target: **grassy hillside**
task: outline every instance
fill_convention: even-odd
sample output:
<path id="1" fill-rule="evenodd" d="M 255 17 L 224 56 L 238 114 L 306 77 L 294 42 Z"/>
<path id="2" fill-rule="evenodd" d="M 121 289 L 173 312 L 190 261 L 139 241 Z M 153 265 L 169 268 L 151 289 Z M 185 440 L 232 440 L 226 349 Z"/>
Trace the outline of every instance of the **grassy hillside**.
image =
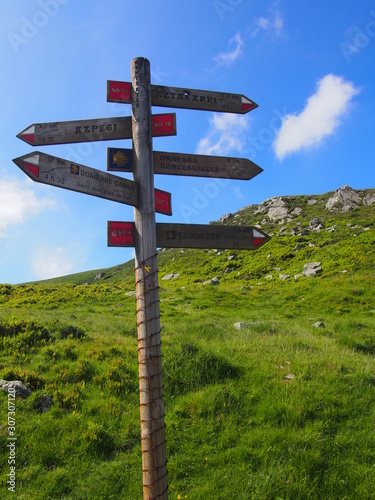
<path id="1" fill-rule="evenodd" d="M 360 204 L 347 212 L 325 209 L 329 195 L 283 198 L 285 217 L 275 219 L 270 208 L 281 203 L 275 199 L 224 217 L 223 224 L 257 224 L 273 238 L 258 251 L 159 250 L 159 270 L 170 498 L 207 499 L 371 499 L 375 490 L 375 289 L 375 205 Z M 26 399 L 16 399 L 16 496 L 7 491 L 8 457 L 7 394 L 1 390 L 1 498 L 33 499 L 116 499 L 137 500 L 142 498 L 141 454 L 138 397 L 136 320 L 134 290 L 134 262 L 114 267 L 38 283 L 14 286 L 0 285 L 0 379 L 22 381 L 34 392 Z M 320 262 L 321 272 L 315 276 L 301 276 L 307 262 Z M 374 193 L 374 189 L 360 192 L 361 200 Z M 219 285 L 203 284 L 214 277 L 219 277 Z M 45 412 L 46 394 L 51 398 L 51 407 Z M 167 274 L 180 274 L 176 279 L 162 280 Z M 320 320 L 325 327 L 313 326 Z M 233 325 L 244 322 L 240 330 Z"/>

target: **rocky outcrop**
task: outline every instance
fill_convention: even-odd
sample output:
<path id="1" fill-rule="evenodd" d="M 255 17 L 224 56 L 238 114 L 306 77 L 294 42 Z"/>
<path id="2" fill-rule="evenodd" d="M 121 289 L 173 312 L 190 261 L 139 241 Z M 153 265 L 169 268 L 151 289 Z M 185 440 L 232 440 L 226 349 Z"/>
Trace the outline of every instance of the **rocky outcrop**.
<path id="1" fill-rule="evenodd" d="M 362 204 L 362 199 L 360 195 L 354 190 L 350 186 L 344 185 L 343 187 L 338 189 L 335 193 L 327 202 L 325 208 L 331 211 L 338 210 L 342 212 L 347 212 L 358 206 Z"/>
<path id="2" fill-rule="evenodd" d="M 272 220 L 276 220 L 285 219 L 288 215 L 288 209 L 286 205 L 286 204 L 281 197 L 274 197 L 276 198 L 272 198 L 269 207 L 268 213 L 268 217 Z"/>

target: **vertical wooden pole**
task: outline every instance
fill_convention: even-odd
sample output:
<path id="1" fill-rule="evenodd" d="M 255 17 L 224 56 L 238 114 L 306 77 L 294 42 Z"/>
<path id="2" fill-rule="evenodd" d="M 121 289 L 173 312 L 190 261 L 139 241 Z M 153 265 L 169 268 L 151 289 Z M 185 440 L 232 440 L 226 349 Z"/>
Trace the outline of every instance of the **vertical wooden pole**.
<path id="1" fill-rule="evenodd" d="M 138 186 L 138 206 L 134 209 L 135 229 L 135 264 L 137 300 L 138 350 L 142 454 L 143 482 L 144 500 L 160 499 L 164 500 L 168 498 L 163 389 L 158 278 L 153 165 L 152 142 L 150 63 L 146 58 L 136 58 L 131 61 L 132 101 L 132 121 L 134 180 Z"/>

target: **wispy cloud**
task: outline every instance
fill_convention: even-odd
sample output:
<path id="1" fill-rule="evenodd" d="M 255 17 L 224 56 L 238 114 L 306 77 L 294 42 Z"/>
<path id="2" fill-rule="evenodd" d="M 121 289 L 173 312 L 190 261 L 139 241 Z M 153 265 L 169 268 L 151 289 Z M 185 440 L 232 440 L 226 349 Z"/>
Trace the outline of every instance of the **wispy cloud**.
<path id="1" fill-rule="evenodd" d="M 233 49 L 227 52 L 222 52 L 214 57 L 215 62 L 217 62 L 219 66 L 229 66 L 232 64 L 242 55 L 244 43 L 240 33 L 238 33 L 229 41 L 229 45 L 234 47 Z"/>
<path id="2" fill-rule="evenodd" d="M 77 247 L 79 246 L 72 244 L 70 245 L 48 248 L 44 245 L 36 250 L 34 252 L 31 259 L 31 265 L 32 271 L 36 279 L 46 279 L 63 276 L 76 272 L 80 269 L 86 260 L 86 258 L 82 257 L 83 253 L 82 249 Z M 80 256 L 78 259 L 76 255 Z"/>
<path id="3" fill-rule="evenodd" d="M 318 81 L 316 92 L 308 98 L 304 109 L 298 114 L 288 114 L 282 118 L 282 124 L 280 129 L 277 133 L 273 146 L 277 157 L 281 160 L 286 156 L 302 149 L 307 149 L 318 146 L 322 143 L 323 139 L 335 133 L 343 118 L 349 109 L 353 97 L 361 91 L 353 85 L 353 83 L 333 74 L 329 74 Z"/>
<path id="4" fill-rule="evenodd" d="M 27 186 L 27 182 L 21 183 L 14 181 L 2 180 L 0 184 L 0 238 L 5 236 L 9 227 L 23 223 L 33 216 L 44 210 L 54 206 L 54 202 L 47 199 L 38 199 L 32 189 Z"/>
<path id="5" fill-rule="evenodd" d="M 234 152 L 241 152 L 245 148 L 247 135 L 247 131 L 249 127 L 249 120 L 247 116 L 240 116 L 232 114 L 214 114 L 210 121 L 210 128 L 206 136 L 201 139 L 198 144 L 197 149 L 197 154 L 208 154 L 225 155 Z"/>
<path id="6" fill-rule="evenodd" d="M 250 36 L 255 37 L 261 32 L 265 32 L 270 34 L 274 34 L 278 37 L 282 35 L 284 27 L 284 20 L 281 14 L 278 10 L 271 10 L 269 17 L 260 17 L 255 19 L 250 29 Z"/>

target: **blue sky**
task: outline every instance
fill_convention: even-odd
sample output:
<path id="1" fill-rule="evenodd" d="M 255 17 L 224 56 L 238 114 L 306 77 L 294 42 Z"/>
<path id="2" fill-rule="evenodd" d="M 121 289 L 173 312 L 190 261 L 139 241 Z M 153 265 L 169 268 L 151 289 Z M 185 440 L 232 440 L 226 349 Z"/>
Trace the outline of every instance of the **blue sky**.
<path id="1" fill-rule="evenodd" d="M 152 84 L 244 94 L 259 104 L 257 109 L 245 115 L 219 114 L 204 111 L 176 110 L 178 136 L 153 138 L 154 150 L 248 157 L 265 170 L 251 181 L 227 180 L 155 175 L 155 187 L 172 193 L 173 217 L 156 215 L 159 222 L 209 223 L 225 214 L 278 195 L 317 194 L 337 189 L 345 184 L 357 189 L 374 187 L 375 43 L 375 5 L 369 0 L 348 1 L 296 0 L 283 1 L 218 0 L 179 2 L 168 0 L 14 0 L 2 3 L 0 21 L 1 101 L 0 194 L 0 282 L 17 283 L 117 265 L 133 257 L 133 249 L 106 247 L 107 220 L 133 221 L 133 207 L 53 187 L 34 183 L 12 162 L 13 158 L 33 152 L 33 148 L 16 138 L 16 134 L 34 123 L 131 115 L 130 106 L 106 102 L 106 80 L 130 81 L 130 60 L 140 56 L 150 59 Z M 107 147 L 131 147 L 131 140 L 39 147 L 41 151 L 105 171 Z M 153 113 L 161 113 L 165 109 L 153 107 Z"/>

